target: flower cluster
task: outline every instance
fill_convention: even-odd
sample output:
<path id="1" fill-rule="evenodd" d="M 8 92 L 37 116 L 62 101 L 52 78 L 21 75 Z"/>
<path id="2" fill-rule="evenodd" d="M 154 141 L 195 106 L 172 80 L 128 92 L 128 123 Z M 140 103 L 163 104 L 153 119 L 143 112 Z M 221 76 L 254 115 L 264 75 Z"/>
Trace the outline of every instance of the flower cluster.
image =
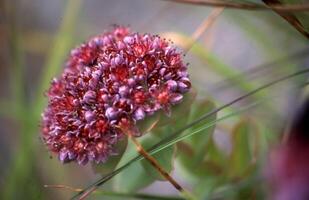
<path id="1" fill-rule="evenodd" d="M 59 159 L 63 162 L 76 161 L 80 164 L 85 164 L 89 161 L 104 162 L 111 155 L 115 153 L 113 147 L 124 135 L 122 128 L 134 127 L 136 122 L 162 109 L 169 115 L 171 106 L 180 102 L 183 98 L 183 94 L 189 90 L 191 86 L 186 67 L 183 62 L 181 54 L 167 41 L 157 36 L 146 34 L 130 33 L 126 27 L 116 27 L 113 31 L 105 33 L 91 39 L 87 42 L 72 50 L 62 75 L 58 78 L 53 79 L 51 86 L 47 93 L 49 99 L 47 107 L 42 116 L 42 138 L 50 150 L 58 154 Z"/>

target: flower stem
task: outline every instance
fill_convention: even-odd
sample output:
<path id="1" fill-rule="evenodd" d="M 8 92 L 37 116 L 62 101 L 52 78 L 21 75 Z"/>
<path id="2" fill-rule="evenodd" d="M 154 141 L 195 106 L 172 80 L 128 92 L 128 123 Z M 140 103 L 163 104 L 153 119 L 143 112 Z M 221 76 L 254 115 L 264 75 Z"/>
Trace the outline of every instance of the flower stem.
<path id="1" fill-rule="evenodd" d="M 148 153 L 147 152 L 136 138 L 132 135 L 131 131 L 127 130 L 129 131 L 125 131 L 125 132 L 129 138 L 135 145 L 138 152 L 140 154 L 147 160 L 149 161 L 149 162 L 162 176 L 163 177 L 173 185 L 175 189 L 177 189 L 180 193 L 181 195 L 187 199 L 195 199 L 188 191 L 184 190 L 184 188 L 166 171 L 163 168 L 154 157 L 153 157 Z"/>
<path id="2" fill-rule="evenodd" d="M 129 138 L 135 145 L 137 150 L 145 159 L 149 161 L 151 165 L 157 169 L 161 175 L 173 185 L 178 191 L 182 192 L 183 190 L 182 186 L 181 185 L 177 183 L 177 181 L 172 178 L 169 174 L 169 173 L 164 170 L 160 165 L 155 158 L 151 156 L 146 152 L 142 146 L 134 136 L 133 137 L 129 130 L 127 133 L 127 134 Z"/>

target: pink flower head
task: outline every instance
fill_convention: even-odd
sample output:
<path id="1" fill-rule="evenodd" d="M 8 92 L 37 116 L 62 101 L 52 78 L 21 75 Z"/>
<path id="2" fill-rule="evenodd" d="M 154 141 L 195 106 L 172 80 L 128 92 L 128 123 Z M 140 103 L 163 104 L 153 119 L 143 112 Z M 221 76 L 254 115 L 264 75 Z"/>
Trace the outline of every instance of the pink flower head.
<path id="1" fill-rule="evenodd" d="M 188 91 L 191 86 L 186 67 L 183 62 L 181 54 L 165 40 L 158 36 L 147 34 L 130 33 L 128 29 L 123 27 L 116 27 L 113 31 L 94 37 L 87 42 L 72 50 L 62 75 L 58 78 L 53 79 L 51 86 L 47 93 L 49 99 L 47 108 L 43 114 L 42 127 L 42 138 L 50 150 L 58 154 L 59 159 L 63 162 L 76 161 L 80 164 L 85 164 L 89 161 L 105 162 L 109 156 L 115 153 L 113 147 L 124 135 L 123 131 L 119 127 L 135 126 L 136 122 L 162 109 L 169 115 L 171 105 L 181 102 L 184 93 Z"/>

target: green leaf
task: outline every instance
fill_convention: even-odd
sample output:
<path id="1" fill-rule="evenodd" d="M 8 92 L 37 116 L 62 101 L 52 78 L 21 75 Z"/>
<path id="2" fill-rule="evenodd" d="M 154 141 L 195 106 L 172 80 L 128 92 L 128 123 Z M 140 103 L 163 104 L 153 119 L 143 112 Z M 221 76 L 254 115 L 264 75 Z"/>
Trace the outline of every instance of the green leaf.
<path id="1" fill-rule="evenodd" d="M 207 145 L 207 154 L 206 161 L 213 163 L 212 165 L 215 166 L 217 166 L 217 175 L 222 173 L 227 167 L 228 162 L 227 157 L 227 155 L 218 147 L 213 138 L 210 138 L 209 142 Z"/>
<path id="2" fill-rule="evenodd" d="M 218 181 L 218 177 L 212 176 L 214 177 L 210 177 L 203 179 L 199 180 L 195 185 L 194 189 L 194 193 L 198 199 L 209 199 L 209 198 L 216 187 Z"/>
<path id="3" fill-rule="evenodd" d="M 114 187 L 117 191 L 124 192 L 133 192 L 145 187 L 149 185 L 155 181 L 155 179 L 148 174 L 145 170 L 143 166 L 141 161 L 139 161 L 134 163 L 129 166 L 123 171 L 117 175 L 114 179 Z M 138 155 L 138 153 L 136 149 L 136 146 L 129 139 L 128 144 L 126 150 L 118 164 L 116 168 L 118 168 L 125 164 L 130 160 Z M 145 145 L 143 141 L 146 141 L 148 136 L 150 135 L 147 135 L 142 138 L 139 138 L 139 140 L 145 149 L 144 145 Z"/>
<path id="4" fill-rule="evenodd" d="M 194 89 L 191 89 L 190 92 L 186 93 L 183 98 L 182 102 L 176 105 L 172 106 L 171 111 L 171 116 L 167 116 L 167 114 L 163 112 L 165 111 L 160 111 L 158 112 L 159 116 L 159 120 L 155 128 L 150 132 L 159 138 L 163 139 L 165 138 L 173 132 L 177 130 L 187 123 L 189 119 L 189 112 L 190 114 L 191 107 L 196 97 L 196 93 Z M 166 129 L 164 128 L 169 127 Z"/>
<path id="5" fill-rule="evenodd" d="M 137 126 L 140 132 L 144 134 L 150 132 L 156 136 L 159 137 L 163 138 L 167 136 L 168 134 L 168 131 L 163 130 L 162 127 L 164 127 L 168 126 L 172 128 L 169 132 L 173 131 L 174 131 L 181 127 L 182 125 L 187 123 L 189 116 L 189 115 L 184 113 L 190 113 L 191 106 L 194 101 L 196 97 L 196 93 L 192 88 L 191 91 L 185 94 L 183 98 L 183 101 L 179 104 L 172 106 L 171 111 L 171 116 L 167 116 L 165 112 L 161 110 L 155 113 L 151 116 L 149 116 L 145 119 L 137 122 Z"/>
<path id="6" fill-rule="evenodd" d="M 232 177 L 241 177 L 248 174 L 252 168 L 254 163 L 253 162 L 255 159 L 256 155 L 254 155 L 253 145 L 253 141 L 257 142 L 256 138 L 258 134 L 258 131 L 256 125 L 252 122 L 254 121 L 246 119 L 239 122 L 234 128 L 232 134 L 232 141 L 233 147 L 230 158 L 229 167 L 229 172 Z"/>
<path id="7" fill-rule="evenodd" d="M 197 177 L 206 176 L 209 174 L 216 173 L 212 170 L 218 171 L 217 166 L 209 160 L 206 161 L 205 159 L 208 155 L 208 150 L 207 146 L 212 147 L 209 145 L 213 133 L 215 129 L 215 126 L 211 127 L 211 128 L 203 130 L 201 134 L 196 134 L 182 142 L 178 143 L 179 160 L 181 165 L 185 169 L 187 173 Z M 215 109 L 214 103 L 208 100 L 204 100 L 206 101 L 194 103 L 190 117 L 192 120 L 201 117 L 205 113 L 207 113 Z M 216 120 L 216 115 L 213 115 L 202 123 L 206 124 L 215 120 Z M 191 132 L 194 128 L 198 127 L 202 124 L 200 123 L 187 130 Z"/>
<path id="8" fill-rule="evenodd" d="M 192 106 L 196 98 L 196 92 L 194 88 L 192 88 L 189 92 L 184 95 L 183 100 L 182 102 L 172 107 L 172 114 L 170 118 L 171 119 L 171 123 L 169 125 L 172 129 L 173 131 L 177 130 L 187 123 L 189 119 Z"/>
<path id="9" fill-rule="evenodd" d="M 126 192 L 133 192 L 145 187 L 149 185 L 155 181 L 152 177 L 148 175 L 141 164 L 141 162 L 140 161 L 131 165 L 124 171 L 118 174 L 114 179 L 114 187 L 117 191 Z"/>
<path id="10" fill-rule="evenodd" d="M 115 149 L 117 149 L 117 155 L 111 156 L 112 157 L 108 158 L 108 161 L 102 164 L 98 164 L 94 163 L 92 165 L 93 170 L 97 173 L 99 173 L 103 175 L 107 174 L 113 171 L 116 167 L 122 157 L 125 152 L 128 142 L 128 137 L 124 138 L 115 145 Z"/>
<path id="11" fill-rule="evenodd" d="M 172 171 L 173 167 L 173 159 L 176 146 L 171 146 L 159 152 L 153 156 L 160 165 L 165 171 L 169 173 Z M 149 162 L 149 161 L 144 159 L 144 160 L 141 161 L 144 169 L 147 173 L 149 175 L 155 179 L 164 181 L 166 179 L 158 172 L 159 171 L 153 167 Z M 152 137 L 148 137 L 146 141 L 145 139 L 143 142 L 143 146 L 145 147 L 149 147 L 160 140 L 161 139 L 153 136 Z"/>
<path id="12" fill-rule="evenodd" d="M 195 151 L 199 154 L 204 153 L 205 149 L 205 145 L 207 144 L 211 133 L 213 133 L 215 129 L 215 126 L 203 131 L 204 134 L 200 134 L 192 136 L 188 141 L 192 146 L 194 146 Z M 209 100 L 203 100 L 205 101 L 195 103 L 192 109 L 192 112 L 190 117 L 191 121 L 192 121 L 199 118 L 205 113 L 207 113 L 215 109 L 215 103 Z M 208 118 L 204 121 L 203 122 L 203 124 L 206 124 L 212 121 L 216 120 L 217 116 L 216 113 Z M 201 125 L 202 123 L 199 123 L 192 127 L 191 129 L 195 128 Z"/>

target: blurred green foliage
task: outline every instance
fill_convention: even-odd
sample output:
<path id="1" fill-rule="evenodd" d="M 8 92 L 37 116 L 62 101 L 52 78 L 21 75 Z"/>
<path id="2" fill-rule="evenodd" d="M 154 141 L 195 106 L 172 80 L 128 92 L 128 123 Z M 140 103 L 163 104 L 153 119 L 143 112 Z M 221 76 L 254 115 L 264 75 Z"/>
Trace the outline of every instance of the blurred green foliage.
<path id="1" fill-rule="evenodd" d="M 175 140 L 158 148 L 153 155 L 166 171 L 171 172 L 176 169 L 177 175 L 185 178 L 186 185 L 190 185 L 195 196 L 199 199 L 265 199 L 265 188 L 257 186 L 266 154 L 273 140 L 278 141 L 277 130 L 264 124 L 263 118 L 254 116 L 244 112 L 240 113 L 233 108 L 228 108 L 221 113 L 231 113 L 222 118 L 219 114 L 213 115 L 205 120 L 187 129 Z M 1 199 L 49 199 L 68 198 L 72 193 L 65 195 L 61 192 L 55 197 L 56 192 L 49 194 L 43 187 L 42 177 L 38 172 L 44 167 L 47 179 L 55 181 L 63 180 L 70 168 L 63 169 L 52 165 L 46 167 L 36 156 L 48 156 L 46 152 L 41 154 L 41 149 L 36 141 L 39 130 L 38 122 L 46 101 L 42 94 L 48 87 L 50 80 L 60 72 L 65 58 L 75 41 L 75 27 L 78 23 L 82 5 L 82 0 L 67 0 L 63 14 L 63 18 L 49 50 L 38 86 L 33 99 L 28 99 L 25 90 L 25 78 L 26 64 L 19 21 L 16 17 L 17 7 L 7 2 L 6 13 L 10 22 L 9 27 L 10 39 L 9 44 L 12 58 L 10 90 L 12 94 L 10 98 L 0 98 L 0 113 L 2 117 L 9 118 L 15 121 L 19 126 L 20 131 L 18 136 L 20 144 L 11 157 L 7 172 L 1 188 Z M 171 118 L 165 117 L 162 113 L 157 115 L 140 125 L 142 133 L 146 131 L 150 132 L 139 139 L 144 148 L 147 149 L 158 142 L 163 141 L 171 134 L 216 108 L 215 104 L 222 103 L 217 98 L 208 96 L 202 98 L 194 92 L 187 96 L 184 102 L 173 109 L 173 114 Z M 157 181 L 164 181 L 158 173 L 147 161 L 139 159 L 120 172 L 116 177 L 112 179 L 113 183 L 104 188 L 101 192 L 99 188 L 95 197 L 107 196 L 120 199 L 126 198 L 153 199 L 181 199 L 181 197 L 169 197 L 150 195 L 141 195 L 134 193 Z M 202 43 L 196 41 L 189 53 L 206 65 L 207 69 L 226 79 L 239 75 L 236 82 L 231 83 L 233 87 L 243 92 L 247 92 L 256 88 L 257 84 L 243 76 L 240 70 L 225 63 L 225 61 L 210 50 L 205 48 Z M 228 13 L 229 18 L 250 40 L 255 41 L 262 50 L 261 52 L 270 58 L 277 58 L 286 56 L 286 52 L 276 47 L 267 34 L 240 13 Z M 118 146 L 118 155 L 112 158 L 105 164 L 92 166 L 95 172 L 104 175 L 122 166 L 138 155 L 135 146 L 125 138 Z M 266 24 L 276 30 L 284 31 L 290 37 L 295 37 L 301 42 L 306 40 L 299 35 L 286 23 Z M 228 139 L 231 149 L 227 151 L 219 145 L 215 138 L 216 130 L 223 130 Z M 309 32 L 309 13 L 295 14 Z M 295 71 L 300 65 L 296 62 L 292 61 L 281 64 L 286 67 L 287 72 Z M 270 91 L 264 91 L 254 96 L 256 102 L 269 96 Z M 185 44 L 191 38 L 183 33 L 176 33 Z M 275 110 L 271 110 L 272 102 L 266 102 L 263 108 L 270 109 L 272 116 L 277 114 Z M 284 0 L 288 3 L 299 3 L 304 1 Z M 255 13 L 251 14 L 258 18 L 265 14 Z M 268 17 L 276 14 L 269 11 Z M 90 183 L 79 183 L 79 185 L 84 186 Z"/>

